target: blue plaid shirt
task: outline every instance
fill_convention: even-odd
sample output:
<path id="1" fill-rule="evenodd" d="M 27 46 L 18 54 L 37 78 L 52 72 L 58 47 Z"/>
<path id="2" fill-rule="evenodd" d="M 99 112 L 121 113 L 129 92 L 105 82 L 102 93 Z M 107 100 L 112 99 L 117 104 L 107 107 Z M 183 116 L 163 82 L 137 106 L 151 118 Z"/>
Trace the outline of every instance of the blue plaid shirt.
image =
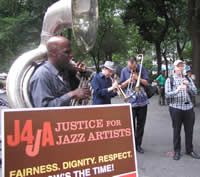
<path id="1" fill-rule="evenodd" d="M 184 90 L 177 92 L 178 85 L 179 87 L 182 83 L 182 78 L 178 77 L 177 74 L 175 74 L 171 77 L 173 77 L 173 88 L 171 88 L 170 78 L 167 79 L 165 85 L 165 92 L 166 98 L 171 98 L 172 101 L 170 102 L 169 106 L 177 109 L 184 110 L 188 110 L 193 108 L 193 104 L 191 99 L 190 96 L 190 95 L 193 96 L 197 95 L 197 89 L 195 85 L 191 79 L 189 77 L 190 82 L 189 86 L 185 92 Z"/>
<path id="2" fill-rule="evenodd" d="M 144 92 L 144 87 L 141 85 L 140 84 L 141 90 L 141 91 L 137 93 L 134 94 L 129 101 L 130 104 L 131 102 L 132 107 L 142 107 L 148 104 L 149 104 L 149 103 L 145 90 Z M 130 68 L 126 67 L 122 69 L 121 74 L 120 80 L 120 84 L 124 82 L 130 78 L 131 72 Z M 146 69 L 143 67 L 142 66 L 141 77 L 142 78 L 148 81 L 149 83 L 149 79 Z M 137 74 L 138 72 L 139 74 L 140 64 L 138 64 L 136 70 Z M 125 93 L 127 93 L 127 88 L 125 88 Z M 133 88 L 135 88 L 135 85 L 137 84 L 133 84 Z"/>

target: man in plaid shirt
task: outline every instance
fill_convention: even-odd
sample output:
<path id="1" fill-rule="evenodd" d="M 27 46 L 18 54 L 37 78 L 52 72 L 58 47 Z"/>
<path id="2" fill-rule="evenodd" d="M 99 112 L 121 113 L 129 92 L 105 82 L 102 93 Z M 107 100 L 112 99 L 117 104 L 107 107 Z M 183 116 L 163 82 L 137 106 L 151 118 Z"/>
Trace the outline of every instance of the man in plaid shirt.
<path id="1" fill-rule="evenodd" d="M 195 114 L 193 109 L 193 105 L 191 100 L 191 96 L 193 96 L 197 94 L 197 89 L 192 80 L 183 76 L 184 65 L 182 60 L 176 60 L 174 63 L 174 71 L 175 71 L 174 75 L 166 80 L 165 89 L 165 94 L 169 101 L 169 110 L 171 118 L 172 118 L 173 134 L 174 154 L 173 159 L 175 160 L 179 160 L 181 156 L 181 131 L 182 123 L 184 126 L 185 134 L 186 154 L 190 155 L 191 157 L 196 159 L 200 159 L 200 156 L 193 151 L 193 130 L 195 119 Z"/>

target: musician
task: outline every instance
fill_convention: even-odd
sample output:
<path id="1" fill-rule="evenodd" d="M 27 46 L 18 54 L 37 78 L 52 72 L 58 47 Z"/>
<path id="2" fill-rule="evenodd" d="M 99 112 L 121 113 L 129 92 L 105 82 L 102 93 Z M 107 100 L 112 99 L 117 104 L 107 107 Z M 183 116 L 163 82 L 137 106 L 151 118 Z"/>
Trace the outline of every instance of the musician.
<path id="1" fill-rule="evenodd" d="M 50 107 L 69 106 L 71 98 L 79 99 L 86 98 L 90 96 L 90 92 L 88 88 L 72 88 L 71 80 L 75 79 L 74 75 L 73 68 L 70 62 L 72 58 L 70 41 L 66 38 L 61 36 L 56 36 L 50 38 L 47 43 L 48 56 L 48 60 L 36 70 L 31 79 L 30 84 L 31 99 L 34 107 Z"/>
<path id="2" fill-rule="evenodd" d="M 190 96 L 198 94 L 197 93 L 197 89 L 191 79 L 184 76 L 183 75 L 184 66 L 183 61 L 179 60 L 178 60 L 174 62 L 174 71 L 175 71 L 174 75 L 166 80 L 165 89 L 165 91 L 166 97 L 170 98 L 169 105 L 169 110 L 172 121 L 173 133 L 174 157 L 173 155 L 173 160 L 179 160 L 181 156 L 181 131 L 182 123 L 184 126 L 185 134 L 186 154 L 187 154 L 193 158 L 198 159 L 200 159 L 200 156 L 193 151 L 193 131 L 195 120 L 195 113 L 193 109 L 193 105 Z"/>
<path id="3" fill-rule="evenodd" d="M 142 147 L 141 147 L 144 131 L 147 113 L 147 106 L 149 103 L 147 96 L 144 90 L 144 86 L 149 86 L 149 78 L 146 70 L 142 65 L 140 84 L 141 82 L 141 89 L 140 94 L 133 95 L 129 101 L 131 103 L 132 107 L 132 114 L 135 132 L 136 148 L 136 150 L 140 153 L 144 153 L 144 151 Z M 128 66 L 122 69 L 121 74 L 120 80 L 121 88 L 125 88 L 126 89 L 126 93 L 133 90 L 135 88 L 138 77 L 139 70 L 141 66 L 139 63 L 138 65 L 135 56 L 131 56 L 128 60 Z M 131 82 L 132 88 L 128 88 L 128 86 Z"/>
<path id="4" fill-rule="evenodd" d="M 114 90 L 118 87 L 118 83 L 116 82 L 112 83 L 111 77 L 114 69 L 114 63 L 110 61 L 106 61 L 102 70 L 102 71 L 95 75 L 91 82 L 92 87 L 94 91 L 93 92 L 93 105 L 104 104 L 111 104 L 111 97 L 115 96 L 116 95 L 114 91 L 112 90 Z"/>

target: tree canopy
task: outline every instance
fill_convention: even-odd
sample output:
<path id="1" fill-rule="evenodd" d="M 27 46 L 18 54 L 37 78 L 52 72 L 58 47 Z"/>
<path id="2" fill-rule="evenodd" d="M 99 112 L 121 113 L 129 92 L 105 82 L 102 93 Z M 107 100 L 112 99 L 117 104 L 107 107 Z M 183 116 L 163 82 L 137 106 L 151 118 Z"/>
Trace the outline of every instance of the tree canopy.
<path id="1" fill-rule="evenodd" d="M 85 54 L 81 53 L 75 43 L 73 36 L 69 36 L 70 32 L 63 32 L 63 35 L 71 37 L 74 57 L 80 60 L 84 60 L 84 62 L 91 66 L 95 66 L 98 72 L 100 69 L 100 65 L 106 60 L 112 60 L 123 66 L 126 65 L 127 58 L 131 55 L 136 55 L 140 53 L 144 53 L 145 65 L 150 72 L 153 68 L 152 64 L 152 60 L 156 60 L 158 67 L 158 75 L 161 68 L 162 64 L 170 64 L 176 59 L 186 59 L 191 61 L 194 71 L 200 81 L 200 72 L 196 65 L 200 60 L 200 54 L 199 50 L 200 40 L 199 24 L 200 4 L 198 0 L 147 0 L 99 0 L 99 26 L 96 43 L 94 47 L 89 53 Z M 0 0 L 0 57 L 1 59 L 0 72 L 7 72 L 13 62 L 18 56 L 27 51 L 35 48 L 39 45 L 41 28 L 44 15 L 48 7 L 57 0 Z M 200 85 L 198 81 L 198 86 Z"/>

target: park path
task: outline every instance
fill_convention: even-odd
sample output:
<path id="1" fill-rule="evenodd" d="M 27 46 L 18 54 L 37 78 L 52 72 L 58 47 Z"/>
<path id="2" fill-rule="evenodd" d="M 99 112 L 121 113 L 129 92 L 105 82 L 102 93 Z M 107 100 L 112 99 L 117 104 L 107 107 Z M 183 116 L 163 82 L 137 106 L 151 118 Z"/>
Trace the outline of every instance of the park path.
<path id="1" fill-rule="evenodd" d="M 171 152 L 173 151 L 172 140 L 172 128 L 168 110 L 168 106 L 158 106 L 158 96 L 154 96 L 150 99 L 150 103 L 148 107 L 148 112 L 147 119 L 144 136 L 142 147 L 144 148 L 145 152 L 144 154 L 137 153 L 137 157 L 139 177 L 200 177 L 200 160 L 193 159 L 189 156 L 185 155 L 185 138 L 183 128 L 182 131 L 182 158 L 178 161 L 174 161 L 171 156 Z M 197 106 L 195 107 L 196 119 L 194 133 L 194 150 L 200 154 L 200 95 L 197 98 Z M 121 99 L 117 97 L 111 101 L 115 104 L 122 103 Z"/>
<path id="2" fill-rule="evenodd" d="M 189 156 L 185 155 L 184 136 L 183 129 L 182 132 L 182 158 L 178 161 L 174 161 L 168 152 L 172 152 L 173 148 L 172 143 L 172 132 L 171 121 L 169 115 L 167 106 L 158 106 L 158 96 L 154 96 L 150 99 L 150 103 L 148 107 L 148 113 L 143 142 L 142 146 L 146 153 L 142 154 L 137 153 L 137 163 L 138 167 L 139 177 L 200 177 L 200 160 L 196 160 L 189 157 Z M 194 133 L 194 148 L 196 152 L 200 153 L 200 95 L 197 98 L 197 105 L 195 108 L 196 115 L 196 119 Z M 113 98 L 112 103 L 115 104 L 123 103 L 119 97 L 115 97 L 117 98 Z M 1 167 L 0 169 L 0 175 L 1 173 Z"/>

